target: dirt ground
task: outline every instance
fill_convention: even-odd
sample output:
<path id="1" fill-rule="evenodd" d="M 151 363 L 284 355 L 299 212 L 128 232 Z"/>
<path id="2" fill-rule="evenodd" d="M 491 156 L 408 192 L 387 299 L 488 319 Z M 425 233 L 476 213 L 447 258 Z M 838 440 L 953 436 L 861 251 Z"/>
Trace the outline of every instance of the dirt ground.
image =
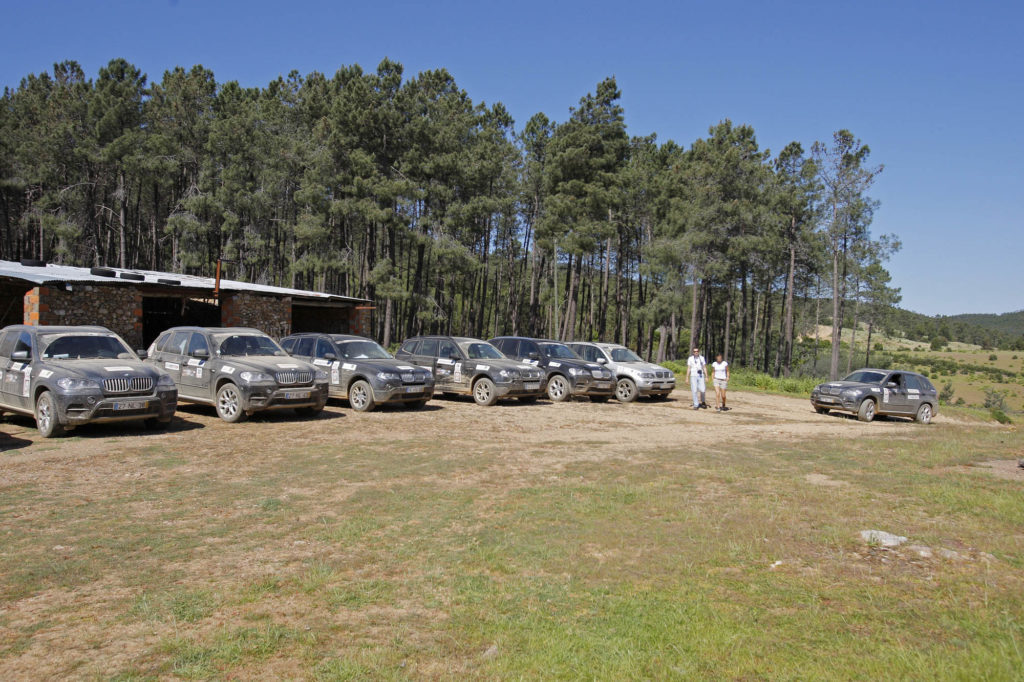
<path id="1" fill-rule="evenodd" d="M 927 428 L 905 420 L 881 420 L 866 425 L 849 416 L 815 414 L 806 399 L 737 392 L 730 395 L 730 412 L 692 411 L 687 395 L 677 391 L 669 400 L 598 404 L 587 402 L 522 404 L 512 401 L 485 409 L 466 399 L 436 399 L 419 411 L 390 407 L 359 415 L 335 400 L 315 419 L 302 420 L 287 412 L 259 415 L 243 424 L 224 424 L 209 407 L 183 405 L 168 432 L 147 432 L 140 424 L 91 426 L 78 429 L 67 439 L 41 439 L 30 419 L 8 415 L 0 421 L 0 520 L 49 528 L 45 541 L 55 557 L 73 557 L 83 549 L 53 533 L 53 510 L 46 500 L 60 498 L 72 513 L 76 504 L 130 497 L 134 489 L 171 490 L 176 480 L 208 478 L 239 485 L 288 467 L 274 444 L 287 444 L 288 451 L 370 453 L 387 441 L 400 441 L 410 457 L 424 456 L 418 450 L 465 459 L 476 451 L 502 454 L 500 475 L 492 469 L 461 469 L 455 465 L 441 486 L 486 486 L 500 494 L 521 479 L 557 474 L 574 463 L 628 456 L 634 459 L 659 448 L 728 448 L 730 444 L 815 439 L 825 442 L 854 437 L 893 438 Z M 95 675 L 123 669 L 126 663 L 170 636 L 162 625 L 140 630 L 136 624 L 103 620 L 104 610 L 140 594 L 139 588 L 102 578 L 69 588 L 59 586 L 0 599 L 0 679 Z M 178 562 L 182 585 L 192 585 L 198 576 L 230 575 L 234 581 L 265 576 L 268 571 L 314 553 L 304 540 L 266 548 L 256 560 L 232 537 L 209 537 L 187 561 Z M 315 497 L 328 509 L 375 482 L 373 459 L 360 460 L 360 475 L 331 485 L 301 479 L 309 489 L 287 489 L 283 495 Z M 181 513 L 180 523 L 201 526 L 204 515 L 214 514 L 243 524 L 251 511 L 237 507 Z M 154 518 L 165 500 L 141 499 L 125 506 L 139 519 Z M 16 647 L 4 647 L 4 637 L 39 626 Z M 819 474 L 808 474 L 808 483 L 824 486 L 844 485 Z M 0 541 L 0 556 L 8 567 L 17 566 L 17 558 L 9 556 Z M 403 476 L 418 476 L 411 467 L 387 485 L 400 485 Z M 81 668 L 66 668 L 71 659 L 90 662 Z M 940 414 L 935 422 L 955 422 L 956 418 Z M 35 497 L 18 498 L 21 490 L 33 490 Z M 11 577 L 0 572 L 0 585 Z M 435 468 L 425 476 L 439 476 Z"/>

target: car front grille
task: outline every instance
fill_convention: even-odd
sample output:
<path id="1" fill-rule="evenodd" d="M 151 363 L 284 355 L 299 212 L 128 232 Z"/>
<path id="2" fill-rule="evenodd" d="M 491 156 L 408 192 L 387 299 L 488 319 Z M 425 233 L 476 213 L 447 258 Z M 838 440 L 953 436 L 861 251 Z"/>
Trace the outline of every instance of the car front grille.
<path id="1" fill-rule="evenodd" d="M 107 393 L 147 393 L 153 389 L 153 380 L 148 377 L 126 377 L 124 378 L 113 378 L 104 380 L 104 391 Z"/>
<path id="2" fill-rule="evenodd" d="M 673 375 L 668 371 L 655 371 L 655 377 L 661 379 L 666 379 L 671 377 Z"/>
<path id="3" fill-rule="evenodd" d="M 276 373 L 275 377 L 277 382 L 280 384 L 307 384 L 312 382 L 313 376 L 311 372 L 307 371 L 286 371 Z"/>
<path id="4" fill-rule="evenodd" d="M 409 384 L 422 382 L 422 378 L 418 378 L 414 373 L 401 373 L 401 380 L 405 383 Z"/>

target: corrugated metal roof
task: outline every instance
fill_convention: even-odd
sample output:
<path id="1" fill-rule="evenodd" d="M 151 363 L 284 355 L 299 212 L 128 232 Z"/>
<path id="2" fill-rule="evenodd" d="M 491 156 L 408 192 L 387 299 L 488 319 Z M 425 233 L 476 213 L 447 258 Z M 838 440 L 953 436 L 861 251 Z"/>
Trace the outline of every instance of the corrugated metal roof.
<path id="1" fill-rule="evenodd" d="M 142 281 L 92 274 L 89 268 L 51 264 L 36 267 L 23 265 L 18 262 L 0 260 L 0 278 L 17 279 L 37 285 L 80 282 L 100 284 L 150 286 L 166 288 L 175 286 L 212 292 L 215 285 L 214 278 L 146 270 L 109 268 L 117 273 L 132 273 L 146 277 Z M 331 301 L 365 303 L 369 300 L 321 292 L 241 282 L 222 278 L 220 282 L 220 290 L 245 292 Z M 177 280 L 180 285 L 170 285 L 157 281 L 161 279 Z"/>

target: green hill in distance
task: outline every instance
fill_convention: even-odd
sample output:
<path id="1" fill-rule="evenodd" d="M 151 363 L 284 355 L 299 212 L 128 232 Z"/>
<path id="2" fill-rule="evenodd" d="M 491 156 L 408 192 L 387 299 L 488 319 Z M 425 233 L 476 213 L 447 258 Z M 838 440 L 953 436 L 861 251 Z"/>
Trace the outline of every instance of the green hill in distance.
<path id="1" fill-rule="evenodd" d="M 999 314 L 981 314 L 969 313 L 950 316 L 946 319 L 984 328 L 1011 335 L 1024 335 L 1024 310 Z"/>

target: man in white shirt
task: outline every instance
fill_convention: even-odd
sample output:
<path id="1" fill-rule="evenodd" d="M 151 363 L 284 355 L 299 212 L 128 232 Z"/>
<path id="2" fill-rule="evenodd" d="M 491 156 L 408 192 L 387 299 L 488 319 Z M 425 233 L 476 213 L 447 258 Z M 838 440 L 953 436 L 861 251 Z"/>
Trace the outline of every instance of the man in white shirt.
<path id="1" fill-rule="evenodd" d="M 713 372 L 713 383 L 716 394 L 716 411 L 727 411 L 726 400 L 726 393 L 729 376 L 729 363 L 723 359 L 723 355 L 719 353 L 716 357 L 716 361 L 711 364 Z"/>
<path id="2" fill-rule="evenodd" d="M 705 397 L 706 387 L 705 379 L 706 371 L 706 360 L 700 353 L 699 348 L 693 348 L 692 354 L 687 361 L 687 378 L 690 383 L 693 402 L 693 409 L 698 411 L 702 406 L 706 408 L 706 401 Z"/>

